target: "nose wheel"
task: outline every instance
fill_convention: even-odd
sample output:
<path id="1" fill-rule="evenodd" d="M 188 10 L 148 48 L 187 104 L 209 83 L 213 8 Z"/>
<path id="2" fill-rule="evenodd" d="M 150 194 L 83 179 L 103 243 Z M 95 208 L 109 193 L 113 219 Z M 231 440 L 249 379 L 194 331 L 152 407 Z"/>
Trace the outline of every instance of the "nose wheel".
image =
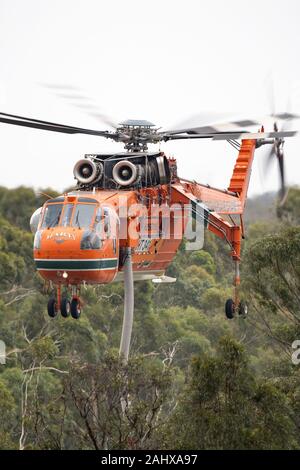
<path id="1" fill-rule="evenodd" d="M 62 317 L 66 318 L 70 316 L 75 319 L 79 319 L 82 311 L 80 298 L 79 297 L 79 290 L 75 287 L 72 286 L 72 298 L 71 301 L 67 294 L 61 297 L 61 290 L 60 286 L 57 286 L 57 292 L 56 296 L 50 296 L 47 306 L 47 310 L 49 317 L 53 318 L 57 316 L 59 310 L 62 316 Z"/>
<path id="2" fill-rule="evenodd" d="M 61 315 L 65 318 L 69 317 L 71 310 L 71 306 L 70 301 L 67 297 L 63 297 L 61 301 L 61 305 L 60 309 L 61 311 Z"/>
<path id="3" fill-rule="evenodd" d="M 81 308 L 80 299 L 75 297 L 74 297 L 71 302 L 70 306 L 71 310 L 71 314 L 74 319 L 79 319 L 81 314 Z"/>
<path id="4" fill-rule="evenodd" d="M 53 318 L 57 316 L 58 312 L 58 308 L 56 299 L 54 297 L 50 297 L 47 305 L 47 309 L 49 317 Z"/>

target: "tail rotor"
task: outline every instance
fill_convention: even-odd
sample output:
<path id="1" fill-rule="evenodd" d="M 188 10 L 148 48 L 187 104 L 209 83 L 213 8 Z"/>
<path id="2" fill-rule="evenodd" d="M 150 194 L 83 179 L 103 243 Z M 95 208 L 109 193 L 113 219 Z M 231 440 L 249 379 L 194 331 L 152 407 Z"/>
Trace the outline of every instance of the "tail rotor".
<path id="1" fill-rule="evenodd" d="M 268 171 L 276 158 L 279 172 L 280 186 L 278 194 L 279 205 L 282 205 L 286 199 L 288 190 L 286 186 L 285 169 L 285 165 L 284 146 L 285 142 L 284 138 L 280 137 L 279 138 L 275 137 L 273 145 L 269 151 L 266 156 L 266 171 Z M 273 125 L 274 132 L 284 131 L 284 124 L 280 130 L 276 120 Z"/>

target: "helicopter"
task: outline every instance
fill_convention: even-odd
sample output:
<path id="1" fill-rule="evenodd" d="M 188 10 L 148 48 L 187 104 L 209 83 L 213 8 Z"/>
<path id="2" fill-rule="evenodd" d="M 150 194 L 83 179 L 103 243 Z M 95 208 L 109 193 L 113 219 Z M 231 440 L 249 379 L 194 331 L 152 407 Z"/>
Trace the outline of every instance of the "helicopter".
<path id="1" fill-rule="evenodd" d="M 36 268 L 44 281 L 55 288 L 56 293 L 49 298 L 47 308 L 49 316 L 53 318 L 60 312 L 63 317 L 79 318 L 82 311 L 80 288 L 86 284 L 107 284 L 118 281 L 124 281 L 125 290 L 123 334 L 125 342 L 122 347 L 124 355 L 128 357 L 133 311 L 133 282 L 143 280 L 158 282 L 176 282 L 165 274 L 186 234 L 189 221 L 201 221 L 201 226 L 210 231 L 229 245 L 234 268 L 233 296 L 225 302 L 225 314 L 228 319 L 247 315 L 248 306 L 239 296 L 241 251 L 241 244 L 245 234 L 243 219 L 252 165 L 256 148 L 266 145 L 271 145 L 269 157 L 275 156 L 278 160 L 281 184 L 279 196 L 282 202 L 286 195 L 283 146 L 285 138 L 295 136 L 296 131 L 280 130 L 275 120 L 273 132 L 266 132 L 258 120 L 246 119 L 238 120 L 224 124 L 192 127 L 163 131 L 151 122 L 144 120 L 127 120 L 116 126 L 113 131 L 87 129 L 4 113 L 0 113 L 0 123 L 68 134 L 82 134 L 93 135 L 123 143 L 125 152 L 106 154 L 87 154 L 75 164 L 73 172 L 77 184 L 73 190 L 58 197 L 48 199 L 43 206 L 35 211 L 30 220 L 31 231 L 35 234 L 33 251 Z M 177 140 L 188 140 L 206 139 L 227 141 L 238 153 L 227 189 L 223 190 L 182 178 L 178 175 L 176 159 L 167 157 L 161 150 L 149 152 L 148 145 Z M 299 117 L 290 113 L 280 113 L 272 116 L 277 120 L 287 121 Z M 247 127 L 259 126 L 259 132 L 248 132 Z"/>

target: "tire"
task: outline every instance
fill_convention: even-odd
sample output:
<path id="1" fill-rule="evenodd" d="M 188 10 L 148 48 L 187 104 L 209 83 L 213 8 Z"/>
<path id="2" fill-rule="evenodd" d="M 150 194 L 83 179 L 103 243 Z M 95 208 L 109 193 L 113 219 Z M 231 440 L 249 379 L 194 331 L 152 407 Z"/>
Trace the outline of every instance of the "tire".
<path id="1" fill-rule="evenodd" d="M 248 305 L 243 301 L 241 301 L 239 305 L 238 312 L 240 317 L 241 316 L 245 318 L 248 314 Z"/>
<path id="2" fill-rule="evenodd" d="M 69 299 L 65 297 L 66 298 L 62 298 L 61 303 L 61 315 L 65 318 L 69 317 L 69 316 L 71 312 L 71 307 Z"/>
<path id="3" fill-rule="evenodd" d="M 79 319 L 81 314 L 81 310 L 80 301 L 77 299 L 72 299 L 71 304 L 71 314 L 74 319 Z"/>
<path id="4" fill-rule="evenodd" d="M 56 299 L 53 297 L 51 297 L 48 302 L 47 306 L 47 310 L 49 317 L 53 318 L 56 317 L 56 316 L 58 312 L 57 308 Z"/>
<path id="5" fill-rule="evenodd" d="M 232 319 L 234 318 L 235 310 L 235 305 L 233 300 L 232 299 L 228 299 L 226 302 L 225 307 L 225 314 L 228 319 Z"/>

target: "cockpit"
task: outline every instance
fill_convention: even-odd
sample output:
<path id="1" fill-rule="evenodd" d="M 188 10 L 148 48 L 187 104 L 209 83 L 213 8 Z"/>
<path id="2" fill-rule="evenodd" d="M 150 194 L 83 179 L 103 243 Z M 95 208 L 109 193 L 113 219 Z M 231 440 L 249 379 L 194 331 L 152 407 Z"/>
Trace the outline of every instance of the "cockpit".
<path id="1" fill-rule="evenodd" d="M 98 201 L 95 199 L 84 197 L 73 197 L 67 196 L 67 198 L 63 197 L 54 198 L 48 201 L 43 208 L 38 209 L 33 215 L 30 223 L 32 231 L 36 234 L 35 239 L 35 249 L 40 246 L 42 232 L 53 228 L 70 228 L 82 230 L 80 249 L 101 249 L 104 239 L 112 238 L 114 243 L 115 235 L 111 234 L 111 226 L 112 222 L 115 218 L 108 207 L 101 207 Z"/>
<path id="2" fill-rule="evenodd" d="M 98 204 L 91 202 L 92 203 L 80 202 L 80 197 L 77 202 L 64 204 L 61 202 L 49 202 L 45 208 L 41 225 L 41 229 L 45 229 L 55 227 L 72 227 L 82 229 L 86 229 L 92 227 L 92 225 L 101 219 L 101 209 Z"/>

